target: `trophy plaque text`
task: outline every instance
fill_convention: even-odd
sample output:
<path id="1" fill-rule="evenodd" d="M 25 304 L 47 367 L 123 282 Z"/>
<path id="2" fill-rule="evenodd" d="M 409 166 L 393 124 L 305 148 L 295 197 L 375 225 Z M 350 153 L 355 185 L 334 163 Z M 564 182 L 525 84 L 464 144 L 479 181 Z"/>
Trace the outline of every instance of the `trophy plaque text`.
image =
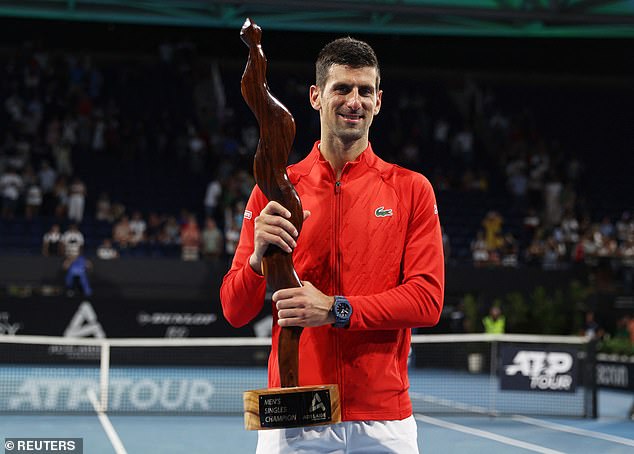
<path id="1" fill-rule="evenodd" d="M 285 169 L 295 134 L 295 122 L 290 112 L 270 93 L 266 80 L 266 70 L 267 62 L 261 46 L 262 29 L 248 18 L 241 29 L 241 38 L 249 48 L 249 57 L 241 82 L 242 95 L 259 122 L 260 136 L 254 162 L 254 175 L 257 184 L 269 201 L 277 201 L 291 212 L 291 222 L 300 233 L 303 221 L 303 211 L 300 199 L 289 179 Z M 250 430 L 297 427 L 338 423 L 341 419 L 338 385 L 299 386 L 299 343 L 302 327 L 282 327 L 278 342 L 278 354 L 281 388 L 253 390 L 244 392 L 245 429 Z M 292 253 L 287 253 L 277 246 L 270 245 L 264 256 L 262 266 L 268 288 L 273 292 L 284 288 L 301 287 L 301 282 L 293 266 Z"/>

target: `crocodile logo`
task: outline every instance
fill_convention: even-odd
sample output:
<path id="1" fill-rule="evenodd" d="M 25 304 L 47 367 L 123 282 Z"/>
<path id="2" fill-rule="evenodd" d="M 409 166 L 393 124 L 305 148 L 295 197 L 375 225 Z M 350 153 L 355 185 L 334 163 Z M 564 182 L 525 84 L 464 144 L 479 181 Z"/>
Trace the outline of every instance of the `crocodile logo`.
<path id="1" fill-rule="evenodd" d="M 385 217 L 392 216 L 393 214 L 393 210 L 391 209 L 385 209 L 385 207 L 383 206 L 379 206 L 375 211 L 375 216 L 378 217 Z"/>

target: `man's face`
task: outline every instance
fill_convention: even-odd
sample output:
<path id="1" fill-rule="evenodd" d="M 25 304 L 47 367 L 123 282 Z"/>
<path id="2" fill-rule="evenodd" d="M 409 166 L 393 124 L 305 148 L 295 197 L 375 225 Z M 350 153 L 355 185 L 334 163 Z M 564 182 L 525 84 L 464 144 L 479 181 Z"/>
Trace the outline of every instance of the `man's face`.
<path id="1" fill-rule="evenodd" d="M 310 90 L 310 98 L 312 107 L 320 112 L 322 135 L 323 139 L 333 136 L 345 143 L 350 143 L 368 137 L 368 132 L 374 116 L 380 111 L 382 91 L 378 90 L 376 68 L 370 67 L 353 68 L 341 65 L 332 65 L 323 90 L 313 84 Z"/>

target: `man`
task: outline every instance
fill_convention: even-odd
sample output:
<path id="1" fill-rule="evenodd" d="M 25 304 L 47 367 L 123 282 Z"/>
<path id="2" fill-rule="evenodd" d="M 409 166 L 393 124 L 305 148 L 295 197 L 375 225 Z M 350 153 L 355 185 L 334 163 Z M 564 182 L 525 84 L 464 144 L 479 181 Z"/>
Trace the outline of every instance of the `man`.
<path id="1" fill-rule="evenodd" d="M 277 344 L 280 327 L 304 326 L 300 346 L 299 386 L 338 383 L 341 395 L 343 423 L 334 425 L 259 431 L 258 453 L 327 452 L 372 452 L 417 453 L 417 430 L 408 393 L 407 358 L 410 347 L 410 328 L 436 325 L 443 305 L 444 272 L 441 230 L 433 191 L 427 179 L 421 175 L 385 162 L 375 155 L 369 142 L 369 128 L 381 105 L 382 95 L 378 62 L 372 48 L 365 43 L 348 37 L 329 42 L 320 53 L 316 65 L 316 84 L 310 87 L 310 103 L 320 114 L 321 137 L 305 160 L 287 169 L 306 210 L 301 237 L 288 220 L 290 213 L 276 202 L 268 202 L 258 187 L 254 189 L 248 202 L 240 239 L 231 268 L 223 281 L 221 296 L 225 317 L 233 326 L 241 326 L 252 320 L 262 309 L 266 287 L 261 266 L 262 256 L 271 244 L 293 253 L 295 267 L 304 287 L 280 290 L 274 293 L 272 348 L 269 364 L 269 387 L 280 385 L 277 357 Z"/>
<path id="2" fill-rule="evenodd" d="M 483 318 L 482 322 L 484 327 L 485 333 L 490 334 L 505 334 L 505 323 L 506 321 L 504 315 L 503 316 L 499 306 L 492 306 L 489 311 L 489 315 Z"/>
<path id="3" fill-rule="evenodd" d="M 80 251 L 83 247 L 85 242 L 83 234 L 79 230 L 76 224 L 71 224 L 66 232 L 65 231 L 61 238 L 62 249 L 65 257 L 70 258 L 74 258 L 79 255 Z"/>
<path id="4" fill-rule="evenodd" d="M 92 289 L 88 280 L 88 272 L 92 267 L 92 263 L 80 253 L 78 255 L 67 257 L 64 262 L 63 266 L 66 271 L 65 284 L 68 296 L 74 296 L 74 290 L 76 285 L 76 281 L 78 281 L 82 292 L 82 297 L 90 297 L 92 294 Z"/>

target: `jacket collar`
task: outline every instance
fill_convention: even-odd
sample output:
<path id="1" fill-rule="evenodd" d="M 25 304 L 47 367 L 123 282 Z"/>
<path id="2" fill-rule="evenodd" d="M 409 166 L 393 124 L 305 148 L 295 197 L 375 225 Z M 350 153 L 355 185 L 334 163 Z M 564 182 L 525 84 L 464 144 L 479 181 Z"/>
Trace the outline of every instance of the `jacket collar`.
<path id="1" fill-rule="evenodd" d="M 335 179 L 334 172 L 329 162 L 324 158 L 319 149 L 319 145 L 320 141 L 316 141 L 310 153 L 303 160 L 296 164 L 289 167 L 289 177 L 294 185 L 303 177 L 311 173 L 316 165 L 319 167 L 319 173 L 322 174 L 322 178 L 330 180 L 334 182 Z M 363 173 L 369 168 L 373 168 L 381 173 L 386 170 L 387 163 L 378 158 L 372 149 L 370 142 L 367 147 L 354 161 L 347 162 L 341 179 L 355 178 Z"/>

